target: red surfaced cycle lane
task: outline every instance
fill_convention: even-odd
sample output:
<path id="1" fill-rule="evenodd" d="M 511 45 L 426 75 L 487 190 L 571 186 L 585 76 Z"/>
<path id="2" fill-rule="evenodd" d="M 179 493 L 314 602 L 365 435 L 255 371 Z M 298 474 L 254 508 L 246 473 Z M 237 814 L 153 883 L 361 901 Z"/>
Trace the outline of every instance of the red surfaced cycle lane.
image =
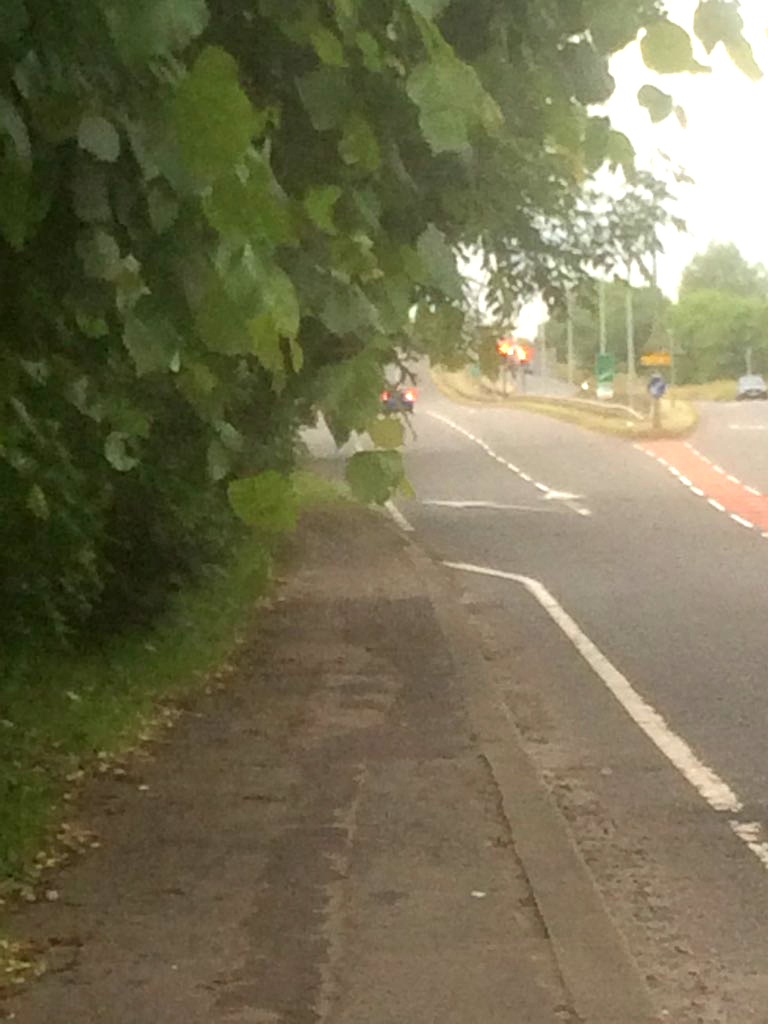
<path id="1" fill-rule="evenodd" d="M 743 526 L 757 529 L 764 533 L 768 531 L 768 496 L 763 495 L 728 473 L 686 442 L 673 440 L 638 443 L 636 447 L 653 457 L 663 465 L 697 496 L 706 498 L 713 507 L 728 514 Z"/>

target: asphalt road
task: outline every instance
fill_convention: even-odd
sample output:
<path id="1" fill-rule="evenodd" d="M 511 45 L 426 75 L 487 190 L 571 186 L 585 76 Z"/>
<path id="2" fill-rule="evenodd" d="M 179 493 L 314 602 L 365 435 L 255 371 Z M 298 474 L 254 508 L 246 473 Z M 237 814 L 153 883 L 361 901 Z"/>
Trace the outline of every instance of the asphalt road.
<path id="1" fill-rule="evenodd" d="M 725 505 L 693 490 L 686 461 L 710 465 L 757 491 L 768 491 L 768 405 L 736 403 L 702 409 L 702 426 L 686 448 L 681 441 L 665 453 L 664 465 L 630 444 L 528 412 L 454 405 L 423 381 L 415 421 L 417 436 L 407 447 L 407 468 L 417 499 L 398 503 L 421 543 L 439 559 L 534 579 L 558 602 L 559 611 L 547 610 L 519 580 L 456 571 L 456 582 L 485 636 L 488 655 L 531 752 L 551 786 L 610 905 L 655 993 L 660 1014 L 676 1022 L 768 1022 L 768 755 L 768 676 L 765 632 L 768 621 L 768 538 Z"/>

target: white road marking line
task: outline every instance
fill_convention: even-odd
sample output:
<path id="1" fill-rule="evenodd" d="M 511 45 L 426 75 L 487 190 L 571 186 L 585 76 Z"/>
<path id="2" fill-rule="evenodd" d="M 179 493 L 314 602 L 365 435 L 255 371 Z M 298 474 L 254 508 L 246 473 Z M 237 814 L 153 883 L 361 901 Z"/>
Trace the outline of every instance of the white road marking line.
<path id="1" fill-rule="evenodd" d="M 701 489 L 695 486 L 691 486 L 691 491 L 696 495 L 701 497 L 705 497 L 705 492 Z"/>
<path id="2" fill-rule="evenodd" d="M 591 516 L 591 511 L 573 503 L 577 500 L 581 500 L 579 496 L 557 491 L 542 482 L 536 481 L 528 474 L 524 472 L 518 467 L 502 458 L 483 440 L 472 434 L 453 420 L 437 412 L 429 411 L 428 415 L 453 429 L 478 445 L 489 455 L 527 483 L 531 483 L 547 498 L 558 498 L 574 512 L 581 516 Z"/>
<path id="3" fill-rule="evenodd" d="M 736 793 L 710 768 L 701 761 L 686 742 L 672 730 L 661 715 L 634 689 L 628 680 L 595 645 L 540 581 L 525 576 L 470 564 L 445 561 L 444 565 L 455 570 L 508 580 L 523 585 L 553 620 L 635 723 L 714 810 L 738 813 L 743 805 Z"/>
<path id="4" fill-rule="evenodd" d="M 723 468 L 718 465 L 712 463 L 712 467 L 714 471 L 722 475 L 725 475 L 725 472 Z"/>
<path id="5" fill-rule="evenodd" d="M 397 507 L 391 499 L 384 503 L 384 507 L 395 522 L 404 532 L 414 532 L 414 527 Z"/>
<path id="6" fill-rule="evenodd" d="M 693 486 L 691 480 L 686 477 L 680 474 L 679 478 L 680 482 L 689 487 Z"/>
<path id="7" fill-rule="evenodd" d="M 725 507 L 719 502 L 712 498 L 708 498 L 707 500 L 709 504 L 717 510 L 722 512 L 726 511 Z"/>
<path id="8" fill-rule="evenodd" d="M 664 466 L 668 466 L 669 464 L 667 460 L 660 456 L 657 456 L 658 461 Z"/>
<path id="9" fill-rule="evenodd" d="M 754 524 L 742 517 L 735 513 L 731 513 L 730 518 L 734 521 L 743 526 L 751 529 L 754 528 Z"/>
<path id="10" fill-rule="evenodd" d="M 759 822 L 742 823 L 735 821 L 730 821 L 729 824 L 734 832 L 747 846 L 763 865 L 768 870 L 768 842 L 761 840 L 762 827 Z"/>
<path id="11" fill-rule="evenodd" d="M 743 431 L 763 431 L 768 430 L 768 425 L 760 424 L 729 424 L 729 429 Z"/>
<path id="12" fill-rule="evenodd" d="M 748 485 L 744 485 L 746 490 L 750 493 L 756 496 L 761 496 L 761 492 L 755 488 Z"/>
<path id="13" fill-rule="evenodd" d="M 740 479 L 731 474 L 727 474 L 726 479 L 733 483 L 741 485 L 741 483 Z"/>
<path id="14" fill-rule="evenodd" d="M 531 506 L 480 500 L 460 500 L 424 499 L 420 502 L 424 505 L 457 509 L 486 509 L 503 511 L 507 510 L 537 513 L 549 513 L 558 511 L 557 505 L 547 507 L 539 505 Z"/>
<path id="15" fill-rule="evenodd" d="M 671 474 L 679 478 L 683 475 L 681 473 L 676 467 L 669 465 L 668 469 Z"/>

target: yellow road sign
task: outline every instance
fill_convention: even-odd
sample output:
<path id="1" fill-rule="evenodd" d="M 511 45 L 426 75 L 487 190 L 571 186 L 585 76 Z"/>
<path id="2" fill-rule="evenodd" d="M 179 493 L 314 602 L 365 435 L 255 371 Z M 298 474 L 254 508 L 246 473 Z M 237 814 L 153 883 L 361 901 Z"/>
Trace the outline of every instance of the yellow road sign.
<path id="1" fill-rule="evenodd" d="M 646 353 L 641 355 L 640 360 L 641 365 L 650 367 L 657 366 L 662 366 L 667 367 L 671 365 L 672 358 L 670 352 L 660 351 L 661 352 Z"/>

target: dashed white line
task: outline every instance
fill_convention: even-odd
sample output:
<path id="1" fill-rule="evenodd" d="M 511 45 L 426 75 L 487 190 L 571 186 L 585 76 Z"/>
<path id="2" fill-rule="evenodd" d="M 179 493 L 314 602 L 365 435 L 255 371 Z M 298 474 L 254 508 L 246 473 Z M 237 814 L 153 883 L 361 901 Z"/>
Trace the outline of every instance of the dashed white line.
<path id="1" fill-rule="evenodd" d="M 705 497 L 705 492 L 701 489 L 697 487 L 692 485 L 690 489 L 696 495 L 701 497 Z"/>
<path id="2" fill-rule="evenodd" d="M 547 498 L 560 498 L 572 511 L 581 516 L 587 516 L 591 515 L 590 511 L 574 503 L 579 497 L 558 491 L 541 482 L 536 481 L 528 474 L 515 465 L 503 458 L 488 445 L 483 439 L 476 436 L 449 418 L 437 412 L 429 411 L 428 415 L 448 426 L 476 444 L 497 462 L 526 482 L 531 484 Z"/>
<path id="3" fill-rule="evenodd" d="M 701 761 L 691 748 L 667 723 L 661 715 L 634 689 L 629 681 L 595 645 L 540 581 L 525 576 L 465 563 L 444 562 L 446 566 L 455 570 L 508 580 L 523 585 L 553 620 L 635 723 L 715 811 L 738 813 L 743 805 L 736 793 L 709 767 Z"/>
<path id="4" fill-rule="evenodd" d="M 754 524 L 748 520 L 734 513 L 730 513 L 730 518 L 734 521 L 743 526 L 750 529 L 754 528 Z"/>
<path id="5" fill-rule="evenodd" d="M 707 500 L 709 504 L 717 510 L 722 512 L 726 511 L 725 507 L 721 503 L 716 500 L 712 498 L 708 498 Z"/>
<path id="6" fill-rule="evenodd" d="M 741 485 L 741 483 L 740 479 L 731 474 L 727 474 L 726 479 L 733 483 L 740 485 Z"/>
<path id="7" fill-rule="evenodd" d="M 748 485 L 744 485 L 746 490 L 750 493 L 756 496 L 761 496 L 761 492 L 755 488 Z"/>
<path id="8" fill-rule="evenodd" d="M 711 464 L 714 471 L 722 475 L 725 475 L 725 470 L 721 467 L 715 464 Z"/>

